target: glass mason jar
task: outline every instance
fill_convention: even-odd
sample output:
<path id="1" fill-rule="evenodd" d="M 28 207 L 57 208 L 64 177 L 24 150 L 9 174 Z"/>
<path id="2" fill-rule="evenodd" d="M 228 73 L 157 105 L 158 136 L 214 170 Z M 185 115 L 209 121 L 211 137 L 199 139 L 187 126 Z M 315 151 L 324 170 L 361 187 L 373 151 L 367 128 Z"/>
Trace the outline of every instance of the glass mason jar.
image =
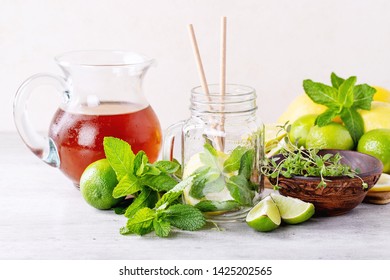
<path id="1" fill-rule="evenodd" d="M 177 159 L 182 165 L 182 179 L 193 177 L 191 184 L 184 190 L 183 197 L 184 203 L 191 204 L 202 210 L 208 219 L 218 221 L 230 221 L 241 220 L 245 217 L 247 212 L 258 200 L 263 188 L 263 181 L 259 171 L 261 163 L 264 157 L 264 125 L 256 117 L 256 93 L 253 88 L 242 85 L 231 84 L 226 86 L 226 94 L 221 96 L 218 85 L 209 85 L 210 94 L 206 96 L 201 87 L 194 88 L 191 93 L 191 117 L 187 120 L 176 123 L 167 129 L 164 140 L 163 158 L 170 160 Z"/>

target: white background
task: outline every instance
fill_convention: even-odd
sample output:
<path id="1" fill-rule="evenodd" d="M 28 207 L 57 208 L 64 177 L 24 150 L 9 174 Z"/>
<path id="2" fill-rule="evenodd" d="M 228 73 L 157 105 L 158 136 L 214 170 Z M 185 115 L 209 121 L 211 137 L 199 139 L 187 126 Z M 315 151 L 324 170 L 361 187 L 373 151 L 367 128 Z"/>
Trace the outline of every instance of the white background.
<path id="1" fill-rule="evenodd" d="M 302 93 L 302 82 L 305 77 L 328 83 L 330 72 L 334 71 L 341 76 L 357 75 L 358 81 L 390 88 L 390 0 L 330 0 L 324 1 L 302 0 L 159 0 L 34 0 L 0 0 L 0 131 L 15 131 L 12 114 L 13 97 L 20 83 L 30 75 L 40 72 L 61 73 L 52 58 L 56 55 L 70 50 L 91 49 L 124 49 L 143 53 L 158 60 L 157 66 L 151 69 L 145 79 L 145 94 L 160 119 L 163 129 L 176 121 L 188 117 L 190 89 L 199 84 L 198 77 L 187 31 L 187 24 L 194 23 L 209 82 L 218 82 L 219 44 L 219 32 L 220 16 L 228 16 L 227 82 L 244 84 L 255 87 L 258 93 L 259 116 L 266 122 L 275 122 L 280 114 L 295 97 Z M 39 130 L 45 129 L 56 106 L 57 98 L 53 92 L 43 91 L 37 102 L 42 109 L 30 113 Z"/>

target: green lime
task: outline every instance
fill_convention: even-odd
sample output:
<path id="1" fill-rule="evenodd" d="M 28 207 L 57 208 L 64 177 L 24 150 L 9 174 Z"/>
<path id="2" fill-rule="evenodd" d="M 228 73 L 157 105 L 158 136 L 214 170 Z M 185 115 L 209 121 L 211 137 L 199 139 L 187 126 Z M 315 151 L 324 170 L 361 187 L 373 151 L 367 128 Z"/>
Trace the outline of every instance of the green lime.
<path id="1" fill-rule="evenodd" d="M 381 160 L 384 166 L 383 171 L 385 173 L 390 173 L 390 129 L 375 129 L 365 133 L 359 140 L 357 150 L 360 152 L 371 155 Z"/>
<path id="2" fill-rule="evenodd" d="M 304 146 L 305 148 L 306 144 L 306 139 L 309 132 L 312 127 L 314 126 L 317 115 L 313 114 L 307 114 L 309 115 L 304 115 L 298 118 L 297 120 L 292 123 L 289 135 L 291 142 L 299 147 Z"/>
<path id="3" fill-rule="evenodd" d="M 271 196 L 278 208 L 282 219 L 285 223 L 290 224 L 296 224 L 301 223 L 307 220 L 313 216 L 315 212 L 314 204 L 308 203 L 296 198 L 288 197 L 276 193 L 272 193 Z"/>
<path id="4" fill-rule="evenodd" d="M 275 229 L 280 225 L 281 221 L 281 217 L 278 209 L 276 205 L 270 196 L 268 196 L 262 200 L 251 209 L 247 215 L 246 220 L 247 224 L 251 227 L 258 231 L 266 232 L 271 231 Z"/>
<path id="5" fill-rule="evenodd" d="M 112 197 L 113 190 L 118 183 L 115 171 L 111 167 L 107 159 L 102 159 L 92 163 L 86 168 L 81 177 L 80 182 L 80 190 L 83 197 L 90 205 L 98 209 L 110 209 L 123 199 L 116 199 Z"/>
<path id="6" fill-rule="evenodd" d="M 331 149 L 352 150 L 354 147 L 354 143 L 352 138 L 348 130 L 343 125 L 338 123 L 333 122 L 329 124 L 321 127 L 317 125 L 312 127 L 309 132 L 306 139 L 306 148 L 327 149 Z"/>

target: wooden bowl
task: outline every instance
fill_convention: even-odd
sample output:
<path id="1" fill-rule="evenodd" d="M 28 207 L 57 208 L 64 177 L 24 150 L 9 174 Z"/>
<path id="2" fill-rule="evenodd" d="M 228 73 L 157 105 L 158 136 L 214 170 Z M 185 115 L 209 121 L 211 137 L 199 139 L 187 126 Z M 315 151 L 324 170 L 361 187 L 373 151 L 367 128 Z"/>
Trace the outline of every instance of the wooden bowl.
<path id="1" fill-rule="evenodd" d="M 332 216 L 344 214 L 353 209 L 363 201 L 369 189 L 378 181 L 383 169 L 383 165 L 380 160 L 372 156 L 354 151 L 327 149 L 318 151 L 320 155 L 329 154 L 334 154 L 338 153 L 342 156 L 341 163 L 349 165 L 352 169 L 356 169 L 360 170 L 359 176 L 364 182 L 368 184 L 368 188 L 363 189 L 361 180 L 357 177 L 353 178 L 346 176 L 325 177 L 327 185 L 326 187 L 317 187 L 320 182 L 320 177 L 315 177 L 295 176 L 291 178 L 286 178 L 280 175 L 278 179 L 279 192 L 283 195 L 298 198 L 304 201 L 314 203 L 316 214 L 323 216 Z M 277 183 L 277 178 L 268 178 L 273 185 Z M 276 155 L 274 157 L 280 157 L 279 161 L 283 159 L 283 155 Z"/>

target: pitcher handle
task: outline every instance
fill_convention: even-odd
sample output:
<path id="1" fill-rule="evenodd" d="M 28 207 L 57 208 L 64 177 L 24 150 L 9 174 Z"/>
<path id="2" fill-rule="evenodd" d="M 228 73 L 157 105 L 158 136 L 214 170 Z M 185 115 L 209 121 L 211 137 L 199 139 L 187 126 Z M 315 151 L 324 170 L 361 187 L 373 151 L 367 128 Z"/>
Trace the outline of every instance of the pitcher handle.
<path id="1" fill-rule="evenodd" d="M 178 144 L 176 140 L 180 135 L 180 150 L 182 147 L 181 138 L 182 128 L 185 122 L 184 120 L 176 123 L 167 128 L 164 134 L 162 157 L 163 160 L 168 160 L 172 161 L 174 158 L 174 154 L 175 148 Z M 181 157 L 179 161 L 180 162 L 181 161 Z"/>
<path id="2" fill-rule="evenodd" d="M 70 97 L 70 92 L 68 89 L 68 85 L 63 77 L 49 74 L 36 74 L 24 81 L 17 91 L 15 96 L 13 109 L 14 117 L 14 121 L 19 134 L 28 148 L 37 156 L 46 163 L 54 167 L 60 167 L 60 159 L 57 148 L 53 140 L 48 136 L 42 136 L 35 130 L 28 116 L 27 103 L 34 89 L 40 86 L 46 85 L 53 86 L 58 92 L 62 93 L 62 98 L 64 99 L 65 103 L 69 101 Z"/>

